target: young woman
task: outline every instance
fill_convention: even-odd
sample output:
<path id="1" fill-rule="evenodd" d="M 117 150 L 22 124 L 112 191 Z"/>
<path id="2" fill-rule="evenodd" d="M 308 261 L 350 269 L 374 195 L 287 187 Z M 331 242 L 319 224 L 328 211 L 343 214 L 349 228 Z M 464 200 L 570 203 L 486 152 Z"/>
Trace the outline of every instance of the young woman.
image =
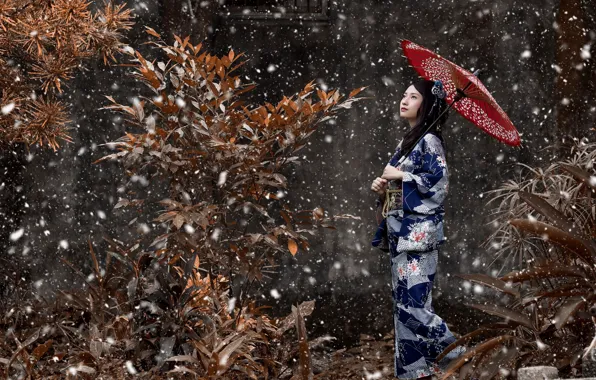
<path id="1" fill-rule="evenodd" d="M 454 358 L 460 355 L 465 348 L 459 347 L 452 351 L 439 364 L 435 359 L 455 338 L 441 318 L 435 314 L 431 305 L 433 280 L 435 276 L 440 246 L 444 241 L 443 229 L 444 201 L 448 188 L 448 175 L 441 129 L 446 120 L 445 114 L 428 133 L 424 133 L 446 108 L 445 93 L 441 82 L 423 80 L 410 86 L 405 92 L 400 104 L 400 116 L 408 121 L 411 127 L 404 137 L 382 175 L 373 181 L 370 189 L 380 195 L 377 201 L 377 218 L 379 226 L 372 245 L 391 253 L 392 293 L 394 304 L 395 346 L 395 377 L 402 379 L 418 379 L 437 374 Z M 414 148 L 401 165 L 397 166 L 399 159 L 414 146 Z M 391 189 L 391 201 L 385 204 L 385 196 L 387 188 Z"/>

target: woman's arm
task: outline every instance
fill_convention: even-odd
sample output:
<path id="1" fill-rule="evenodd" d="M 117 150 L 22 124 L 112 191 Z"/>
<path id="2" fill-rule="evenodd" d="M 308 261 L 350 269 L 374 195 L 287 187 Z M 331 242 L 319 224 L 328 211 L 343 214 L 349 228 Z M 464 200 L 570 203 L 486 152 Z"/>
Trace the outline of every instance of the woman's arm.
<path id="1" fill-rule="evenodd" d="M 444 150 L 440 138 L 430 134 L 426 136 L 422 145 L 422 162 L 421 169 L 415 174 L 407 172 L 403 172 L 403 209 L 405 213 L 426 214 L 434 214 L 437 209 L 442 207 L 448 190 L 448 174 Z"/>

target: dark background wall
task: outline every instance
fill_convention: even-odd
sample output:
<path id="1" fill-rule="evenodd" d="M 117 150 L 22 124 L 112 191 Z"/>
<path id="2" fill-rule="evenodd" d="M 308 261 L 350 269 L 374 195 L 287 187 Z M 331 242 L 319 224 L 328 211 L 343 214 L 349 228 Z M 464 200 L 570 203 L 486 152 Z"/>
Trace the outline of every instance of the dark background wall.
<path id="1" fill-rule="evenodd" d="M 450 192 L 447 203 L 446 234 L 448 241 L 442 250 L 435 297 L 437 307 L 451 323 L 466 292 L 451 274 L 474 271 L 487 272 L 493 256 L 478 245 L 490 234 L 486 193 L 519 172 L 516 162 L 532 165 L 555 159 L 557 152 L 543 149 L 557 142 L 561 134 L 587 135 L 595 114 L 587 85 L 593 86 L 593 63 L 559 38 L 563 27 L 568 35 L 590 45 L 595 40 L 593 12 L 588 3 L 550 0 L 452 1 L 332 1 L 327 21 L 309 22 L 289 19 L 264 21 L 225 17 L 216 2 L 161 1 L 130 2 L 138 16 L 136 29 L 127 37 L 136 48 L 144 39 L 141 25 L 148 25 L 165 34 L 192 35 L 195 41 L 203 40 L 215 52 L 245 52 L 249 61 L 242 73 L 259 84 L 254 100 L 276 102 L 285 94 L 294 94 L 311 80 L 346 93 L 355 87 L 368 86 L 364 94 L 371 98 L 343 114 L 336 122 L 320 129 L 304 151 L 305 164 L 291 173 L 289 199 L 295 208 L 323 207 L 333 214 L 347 213 L 361 216 L 360 221 L 338 223 L 337 231 L 324 232 L 314 239 L 310 252 L 284 258 L 280 273 L 260 287 L 267 303 L 280 305 L 275 311 L 286 315 L 291 304 L 310 299 L 318 299 L 314 320 L 314 334 L 328 333 L 349 344 L 361 333 L 386 333 L 391 327 L 388 256 L 369 247 L 375 224 L 373 214 L 374 196 L 369 189 L 371 181 L 379 175 L 407 126 L 398 119 L 400 94 L 417 77 L 399 51 L 400 38 L 411 39 L 470 69 L 484 68 L 481 78 L 522 134 L 524 145 L 520 148 L 508 148 L 454 114 L 445 133 L 450 174 Z M 28 277 L 32 282 L 69 287 L 77 280 L 58 262 L 61 255 L 83 266 L 87 261 L 87 239 L 100 246 L 103 233 L 125 240 L 152 225 L 127 224 L 135 215 L 113 210 L 121 187 L 143 185 L 128 183 L 117 164 L 91 164 L 109 151 L 103 144 L 122 136 L 124 127 L 116 116 L 98 108 L 107 104 L 103 95 L 111 94 L 122 101 L 135 93 L 136 84 L 124 76 L 126 68 L 95 65 L 73 84 L 74 142 L 56 153 L 35 148 L 28 152 L 4 153 L 1 201 L 5 218 L 1 233 L 5 245 L 2 260 L 27 262 L 31 268 Z M 557 52 L 569 48 L 569 59 L 585 64 L 581 69 L 569 69 L 577 87 L 563 89 L 556 68 L 568 61 Z M 556 22 L 560 7 L 578 5 L 586 32 Z M 8 233 L 24 227 L 24 236 L 15 242 L 8 239 Z M 564 128 L 556 118 L 565 113 L 575 121 Z M 560 97 L 575 94 L 570 105 L 562 109 Z M 272 287 L 283 295 L 278 301 L 268 295 Z"/>

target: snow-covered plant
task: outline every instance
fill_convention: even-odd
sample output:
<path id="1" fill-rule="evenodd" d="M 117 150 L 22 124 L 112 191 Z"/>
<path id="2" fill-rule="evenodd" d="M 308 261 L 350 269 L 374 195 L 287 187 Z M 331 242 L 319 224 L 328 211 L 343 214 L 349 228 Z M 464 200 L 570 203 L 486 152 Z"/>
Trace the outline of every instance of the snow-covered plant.
<path id="1" fill-rule="evenodd" d="M 286 320 L 273 323 L 247 294 L 251 284 L 274 272 L 265 268 L 274 266 L 280 254 L 309 250 L 307 235 L 320 227 L 333 228 L 332 222 L 350 215 L 328 216 L 323 209 L 293 211 L 284 198 L 288 190 L 287 170 L 301 161 L 297 154 L 317 128 L 340 111 L 351 107 L 361 89 L 354 90 L 345 100 L 337 91 L 326 92 L 309 83 L 299 94 L 284 98 L 277 104 L 252 105 L 242 98 L 257 86 L 243 83 L 238 70 L 244 63 L 243 56 L 232 51 L 221 57 L 212 55 L 190 41 L 176 36 L 174 45 L 168 45 L 155 30 L 148 28 L 147 32 L 156 38 L 151 44 L 155 57 L 149 58 L 128 46 L 122 51 L 131 57 L 132 75 L 148 86 L 146 92 L 137 95 L 132 105 L 124 105 L 109 97 L 112 104 L 104 108 L 123 114 L 127 124 L 127 135 L 108 145 L 118 151 L 99 160 L 115 159 L 123 165 L 131 181 L 166 184 L 163 198 L 150 194 L 130 191 L 120 199 L 116 207 L 128 207 L 152 218 L 163 230 L 143 252 L 144 237 L 131 250 L 112 240 L 112 249 L 103 272 L 93 251 L 95 274 L 84 279 L 91 282 L 85 294 L 67 293 L 66 302 L 89 320 L 78 321 L 104 327 L 93 333 L 87 330 L 86 341 L 117 341 L 107 358 L 129 358 L 135 369 L 144 371 L 194 374 L 206 378 L 252 378 L 297 372 L 304 376 L 311 374 L 309 347 L 302 317 L 311 313 L 314 303 L 303 304 Z M 300 344 L 283 339 L 295 324 Z M 103 374 L 106 367 L 96 360 L 86 365 Z M 242 291 L 231 292 L 231 283 L 243 284 Z M 151 202 L 163 209 L 160 214 L 152 214 Z M 294 358 L 299 358 L 300 365 L 290 372 Z"/>
<path id="2" fill-rule="evenodd" d="M 466 365 L 473 376 L 483 373 L 486 378 L 502 375 L 504 369 L 510 372 L 527 364 L 554 365 L 561 369 L 575 367 L 594 334 L 589 311 L 596 298 L 596 171 L 593 165 L 596 154 L 596 144 L 581 140 L 572 148 L 570 161 L 553 163 L 545 169 L 528 167 L 528 176 L 518 181 L 511 181 L 494 192 L 493 202 L 499 202 L 494 223 L 498 229 L 487 242 L 487 247 L 496 247 L 498 256 L 510 257 L 504 263 L 517 269 L 498 278 L 481 274 L 459 275 L 464 279 L 495 289 L 499 298 L 509 299 L 504 306 L 497 300 L 471 306 L 489 314 L 503 318 L 503 322 L 483 326 L 461 338 L 453 346 L 484 338 L 463 356 L 452 363 L 451 371 Z"/>
<path id="3" fill-rule="evenodd" d="M 526 170 L 526 176 L 517 180 L 510 180 L 499 189 L 489 192 L 494 195 L 489 204 L 496 204 L 493 214 L 494 218 L 491 224 L 495 226 L 495 232 L 485 241 L 485 247 L 495 253 L 495 261 L 501 261 L 502 268 L 523 267 L 542 259 L 552 259 L 560 253 L 539 236 L 524 236 L 518 225 L 532 221 L 543 222 L 551 222 L 556 227 L 570 234 L 589 238 L 596 237 L 596 212 L 594 208 L 594 199 L 592 191 L 596 186 L 594 162 L 596 158 L 596 143 L 578 140 L 571 149 L 571 158 L 563 162 L 556 162 L 544 168 L 532 168 L 520 163 Z M 512 223 L 511 220 L 520 220 Z"/>
<path id="4" fill-rule="evenodd" d="M 67 83 L 75 76 L 85 61 L 93 57 L 103 57 L 104 63 L 108 63 L 121 46 L 122 33 L 132 26 L 130 10 L 121 5 L 115 5 L 110 1 L 95 13 L 90 10 L 91 1 L 83 0 L 3 0 L 0 5 L 0 144 L 17 143 L 47 145 L 56 151 L 60 140 L 70 141 L 68 133 L 69 116 L 67 104 L 62 100 Z"/>
<path id="5" fill-rule="evenodd" d="M 312 313 L 314 302 L 303 303 L 287 318 L 273 322 L 246 292 L 252 283 L 263 279 L 266 265 L 274 266 L 280 253 L 295 254 L 310 247 L 306 236 L 319 227 L 332 227 L 330 222 L 348 215 L 329 216 L 321 209 L 293 211 L 284 199 L 289 183 L 283 172 L 300 161 L 297 153 L 321 124 L 358 100 L 356 89 L 344 100 L 337 91 L 325 92 L 310 83 L 297 95 L 283 98 L 278 104 L 251 105 L 240 97 L 255 88 L 254 83 L 244 84 L 237 72 L 244 61 L 232 51 L 219 58 L 177 36 L 173 45 L 167 45 L 153 29 L 147 31 L 158 39 L 151 44 L 156 57 L 150 60 L 128 46 L 122 50 L 131 57 L 132 74 L 147 85 L 147 93 L 138 94 L 132 106 L 120 105 L 113 97 L 107 109 L 124 114 L 128 127 L 126 135 L 110 145 L 119 151 L 99 160 L 115 159 L 122 163 L 131 181 L 166 184 L 155 203 L 164 210 L 157 216 L 151 208 L 153 194 L 128 193 L 116 206 L 136 209 L 164 228 L 149 247 L 143 235 L 130 246 L 108 238 L 111 249 L 102 261 L 91 247 L 93 273 L 85 274 L 73 263 L 65 261 L 87 284 L 83 289 L 63 292 L 54 303 L 31 300 L 33 306 L 17 305 L 0 319 L 0 328 L 9 331 L 8 340 L 0 340 L 0 357 L 6 376 L 53 378 L 62 375 L 94 378 L 99 375 L 120 378 L 139 373 L 158 377 L 219 379 L 274 378 L 299 374 L 302 379 L 312 377 L 309 348 L 303 317 Z M 239 292 L 230 291 L 234 280 L 246 287 Z M 289 332 L 296 326 L 298 342 Z"/>
<path id="6" fill-rule="evenodd" d="M 254 301 L 242 306 L 229 296 L 229 279 L 221 275 L 213 276 L 202 273 L 197 254 L 188 265 L 164 263 L 154 251 L 143 251 L 138 243 L 128 246 L 107 238 L 110 249 L 103 258 L 90 246 L 93 272 L 86 274 L 70 262 L 64 260 L 87 285 L 81 289 L 61 292 L 53 303 L 40 300 L 24 301 L 0 317 L 0 327 L 5 333 L 0 336 L 0 373 L 3 377 L 28 378 L 98 377 L 125 378 L 138 374 L 152 377 L 183 378 L 190 376 L 207 379 L 278 378 L 277 374 L 296 357 L 304 357 L 304 349 L 292 351 L 294 339 L 289 332 L 296 325 L 299 335 L 305 338 L 303 317 L 313 312 L 314 301 L 302 303 L 292 315 L 273 322 Z"/>
<path id="7" fill-rule="evenodd" d="M 212 273 L 243 276 L 250 282 L 263 279 L 262 267 L 274 264 L 279 253 L 289 252 L 293 255 L 309 248 L 307 236 L 317 227 L 331 227 L 331 222 L 346 215 L 329 217 L 323 209 L 293 211 L 284 199 L 289 185 L 286 176 L 289 166 L 299 164 L 301 160 L 298 154 L 312 134 L 327 120 L 359 99 L 355 97 L 361 89 L 354 90 L 345 100 L 337 90 L 326 92 L 309 83 L 299 94 L 284 98 L 277 104 L 252 105 L 240 96 L 255 89 L 254 83 L 244 84 L 238 70 L 244 63 L 243 56 L 232 51 L 221 57 L 212 55 L 186 39 L 175 37 L 174 45 L 167 45 L 153 29 L 147 29 L 157 40 L 153 43 L 155 57 L 150 59 L 131 49 L 127 50 L 133 62 L 134 76 L 147 85 L 147 92 L 139 95 L 132 106 L 123 105 L 110 98 L 112 104 L 105 108 L 123 113 L 128 123 L 128 133 L 110 145 L 119 151 L 101 159 L 115 159 L 123 164 L 132 181 L 143 177 L 147 182 L 167 180 L 168 194 L 157 202 L 164 211 L 153 221 L 163 225 L 167 231 L 153 241 L 159 252 L 175 262 L 198 254 L 204 267 Z M 121 198 L 117 206 L 146 207 L 146 194 L 134 194 Z"/>

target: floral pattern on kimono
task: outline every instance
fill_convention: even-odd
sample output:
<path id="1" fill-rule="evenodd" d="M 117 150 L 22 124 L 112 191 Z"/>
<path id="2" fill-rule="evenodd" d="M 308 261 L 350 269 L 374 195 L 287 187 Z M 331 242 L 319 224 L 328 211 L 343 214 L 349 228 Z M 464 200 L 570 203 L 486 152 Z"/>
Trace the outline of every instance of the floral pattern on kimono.
<path id="1" fill-rule="evenodd" d="M 444 201 L 448 191 L 448 172 L 443 145 L 439 137 L 429 132 L 418 143 L 401 165 L 397 166 L 398 160 L 401 154 L 401 143 L 397 149 L 389 164 L 401 170 L 404 174 L 401 184 L 402 190 L 402 198 L 397 207 L 389 212 L 387 218 L 383 219 L 372 242 L 373 246 L 388 250 L 388 243 L 387 238 L 389 234 L 399 238 L 397 252 L 409 251 L 424 252 L 436 249 L 443 244 L 445 238 L 443 233 Z M 377 201 L 378 208 L 381 201 Z"/>
<path id="2" fill-rule="evenodd" d="M 439 257 L 439 251 L 419 252 L 396 252 L 397 245 L 395 236 L 390 236 L 390 250 L 392 281 L 393 312 L 395 331 L 395 338 L 394 375 L 400 379 L 415 379 L 433 374 L 438 374 L 447 367 L 450 362 L 465 352 L 465 347 L 459 346 L 448 353 L 444 359 L 437 361 L 437 356 L 456 340 L 443 319 L 436 315 L 432 306 L 432 289 Z"/>

